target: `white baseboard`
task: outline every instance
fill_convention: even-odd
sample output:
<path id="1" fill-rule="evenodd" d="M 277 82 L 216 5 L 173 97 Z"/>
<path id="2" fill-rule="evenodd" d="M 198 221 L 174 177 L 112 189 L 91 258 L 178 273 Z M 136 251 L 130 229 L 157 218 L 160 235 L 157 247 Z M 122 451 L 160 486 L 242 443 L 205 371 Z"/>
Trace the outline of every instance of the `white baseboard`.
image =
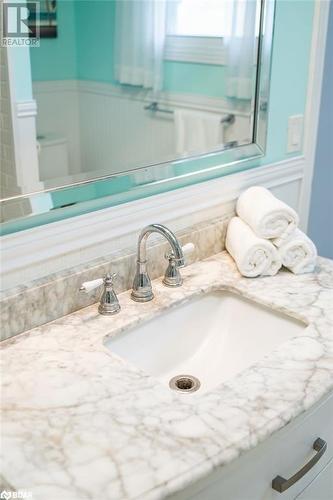
<path id="1" fill-rule="evenodd" d="M 294 159 L 252 169 L 217 179 L 138 200 L 9 235 L 2 237 L 2 280 L 4 289 L 65 269 L 124 248 L 134 248 L 138 234 L 145 225 L 156 222 L 166 224 L 175 232 L 199 222 L 221 215 L 232 209 L 233 203 L 241 191 L 250 186 L 257 184 L 272 189 L 278 196 L 298 210 L 299 206 L 299 194 L 303 176 L 304 160 L 301 156 Z"/>

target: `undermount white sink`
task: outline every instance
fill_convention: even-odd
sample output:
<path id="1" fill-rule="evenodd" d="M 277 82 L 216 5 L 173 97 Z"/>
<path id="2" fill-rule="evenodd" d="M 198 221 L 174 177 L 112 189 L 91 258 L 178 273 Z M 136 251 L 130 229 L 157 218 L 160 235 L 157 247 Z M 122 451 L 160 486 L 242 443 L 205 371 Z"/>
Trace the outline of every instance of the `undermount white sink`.
<path id="1" fill-rule="evenodd" d="M 105 344 L 111 351 L 147 373 L 155 377 L 167 386 L 172 377 L 183 374 L 193 376 L 200 380 L 201 386 L 196 394 L 200 394 L 231 378 L 256 362 L 284 342 L 302 333 L 306 325 L 294 319 L 232 293 L 221 291 L 206 294 L 168 310 L 149 321 L 108 340 Z"/>

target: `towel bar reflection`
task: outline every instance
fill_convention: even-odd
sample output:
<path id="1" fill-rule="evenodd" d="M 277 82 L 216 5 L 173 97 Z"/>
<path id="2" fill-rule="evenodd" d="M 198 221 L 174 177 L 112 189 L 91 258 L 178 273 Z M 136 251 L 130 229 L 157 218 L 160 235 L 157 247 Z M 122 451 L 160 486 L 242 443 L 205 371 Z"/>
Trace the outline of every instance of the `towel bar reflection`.
<path id="1" fill-rule="evenodd" d="M 145 110 L 149 111 L 162 113 L 173 114 L 174 112 L 175 111 L 167 109 L 161 108 L 160 109 L 158 102 L 154 101 L 144 107 Z M 221 123 L 226 125 L 230 125 L 234 123 L 235 121 L 235 115 L 233 114 L 227 114 L 226 116 L 221 119 Z"/>

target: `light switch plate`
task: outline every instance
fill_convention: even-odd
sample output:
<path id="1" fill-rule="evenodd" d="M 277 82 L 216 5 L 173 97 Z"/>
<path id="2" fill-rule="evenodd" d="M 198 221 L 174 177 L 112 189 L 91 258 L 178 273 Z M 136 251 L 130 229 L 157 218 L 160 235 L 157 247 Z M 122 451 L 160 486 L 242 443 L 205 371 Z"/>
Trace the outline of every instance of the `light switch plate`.
<path id="1" fill-rule="evenodd" d="M 287 153 L 299 152 L 302 150 L 303 128 L 303 115 L 294 115 L 289 117 L 288 122 L 288 130 L 287 149 Z"/>

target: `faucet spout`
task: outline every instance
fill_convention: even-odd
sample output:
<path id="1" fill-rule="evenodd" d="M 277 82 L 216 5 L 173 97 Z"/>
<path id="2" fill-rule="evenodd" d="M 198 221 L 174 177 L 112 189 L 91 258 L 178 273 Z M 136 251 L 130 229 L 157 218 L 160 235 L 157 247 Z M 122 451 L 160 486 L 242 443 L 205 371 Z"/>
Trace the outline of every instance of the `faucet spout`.
<path id="1" fill-rule="evenodd" d="M 166 238 L 169 243 L 174 254 L 175 258 L 179 263 L 178 267 L 184 267 L 184 258 L 181 246 L 173 232 L 163 225 L 159 224 L 152 224 L 145 227 L 141 232 L 138 242 L 138 261 L 141 263 L 146 262 L 146 254 L 147 240 L 150 234 L 155 232 L 160 234 Z"/>
<path id="2" fill-rule="evenodd" d="M 184 267 L 184 255 L 180 244 L 173 232 L 166 227 L 160 224 L 152 224 L 147 226 L 142 230 L 138 240 L 137 261 L 136 273 L 133 284 L 133 288 L 131 296 L 132 299 L 139 302 L 146 302 L 152 300 L 154 296 L 152 290 L 151 281 L 147 271 L 147 239 L 151 233 L 157 233 L 162 235 L 169 243 L 171 247 L 177 267 Z"/>

